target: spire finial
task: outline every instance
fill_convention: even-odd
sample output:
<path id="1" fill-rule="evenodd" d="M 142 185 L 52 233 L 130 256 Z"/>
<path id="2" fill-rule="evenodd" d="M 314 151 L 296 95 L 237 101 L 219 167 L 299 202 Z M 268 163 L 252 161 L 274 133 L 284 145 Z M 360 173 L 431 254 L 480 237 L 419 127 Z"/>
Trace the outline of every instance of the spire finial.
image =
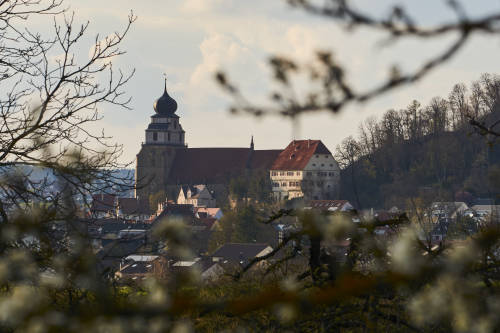
<path id="1" fill-rule="evenodd" d="M 250 147 L 253 151 L 254 148 L 254 145 L 253 134 L 251 137 L 251 142 Z"/>
<path id="2" fill-rule="evenodd" d="M 165 91 L 167 91 L 167 77 L 166 73 L 163 73 L 165 84 Z"/>

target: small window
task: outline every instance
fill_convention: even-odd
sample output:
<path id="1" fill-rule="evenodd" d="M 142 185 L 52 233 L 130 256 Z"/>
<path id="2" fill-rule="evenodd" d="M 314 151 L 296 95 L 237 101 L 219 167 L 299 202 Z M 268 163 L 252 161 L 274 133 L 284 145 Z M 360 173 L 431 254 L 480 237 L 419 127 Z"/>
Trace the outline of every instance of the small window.
<path id="1" fill-rule="evenodd" d="M 312 176 L 312 172 L 307 172 L 306 175 L 308 176 Z"/>
<path id="2" fill-rule="evenodd" d="M 321 167 L 324 167 L 324 164 L 321 164 Z"/>
<path id="3" fill-rule="evenodd" d="M 158 136 L 157 132 L 154 132 L 153 135 L 153 140 L 156 141 L 158 140 Z"/>
<path id="4" fill-rule="evenodd" d="M 312 166 L 315 167 L 317 165 L 313 163 Z"/>
<path id="5" fill-rule="evenodd" d="M 174 128 L 177 129 L 177 123 L 178 122 L 174 121 Z"/>
<path id="6" fill-rule="evenodd" d="M 300 170 L 299 172 L 298 170 L 296 174 L 298 175 L 296 176 L 298 176 L 302 175 L 301 174 Z"/>
<path id="7" fill-rule="evenodd" d="M 168 141 L 170 141 L 171 137 L 169 132 L 168 135 Z"/>
<path id="8" fill-rule="evenodd" d="M 333 164 L 330 164 L 330 167 L 333 167 Z"/>
<path id="9" fill-rule="evenodd" d="M 316 155 L 316 158 L 319 158 L 319 155 Z"/>

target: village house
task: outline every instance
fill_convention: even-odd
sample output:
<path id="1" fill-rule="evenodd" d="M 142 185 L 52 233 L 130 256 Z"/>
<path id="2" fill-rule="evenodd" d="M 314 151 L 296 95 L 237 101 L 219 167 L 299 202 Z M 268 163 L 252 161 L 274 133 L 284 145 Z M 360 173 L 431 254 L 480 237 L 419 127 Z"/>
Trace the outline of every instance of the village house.
<path id="1" fill-rule="evenodd" d="M 120 280 L 130 280 L 134 281 L 139 280 L 143 280 L 150 276 L 154 276 L 159 269 L 160 263 L 159 256 L 155 255 L 130 255 L 125 257 L 120 264 L 118 271 L 115 273 L 115 277 Z"/>
<path id="2" fill-rule="evenodd" d="M 150 208 L 149 201 L 147 200 L 135 198 L 118 198 L 116 208 L 116 216 L 123 219 L 127 220 L 138 221 L 142 222 L 150 219 L 152 212 Z"/>
<path id="3" fill-rule="evenodd" d="M 212 282 L 220 278 L 225 272 L 222 266 L 208 257 L 201 258 L 197 257 L 192 260 L 178 261 L 174 263 L 170 266 L 170 272 L 174 274 L 183 274 L 198 273 L 202 281 L 207 282 Z"/>
<path id="4" fill-rule="evenodd" d="M 116 217 L 116 196 L 114 195 L 100 193 L 102 194 L 96 194 L 92 195 L 92 201 L 90 209 L 90 217 L 97 219 L 108 218 L 112 218 Z"/>

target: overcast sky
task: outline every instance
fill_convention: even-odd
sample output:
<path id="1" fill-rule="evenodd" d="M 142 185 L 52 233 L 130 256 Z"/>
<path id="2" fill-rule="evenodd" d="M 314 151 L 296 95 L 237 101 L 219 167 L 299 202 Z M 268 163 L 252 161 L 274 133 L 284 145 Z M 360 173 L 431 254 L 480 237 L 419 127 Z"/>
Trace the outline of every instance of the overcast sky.
<path id="1" fill-rule="evenodd" d="M 446 96 L 454 84 L 460 82 L 469 83 L 485 72 L 499 72 L 500 38 L 477 36 L 451 61 L 414 86 L 398 90 L 366 104 L 352 106 L 335 116 L 326 113 L 303 116 L 297 131 L 293 131 L 291 123 L 283 118 L 256 119 L 248 116 L 230 116 L 227 110 L 230 102 L 213 81 L 213 72 L 218 69 L 226 70 L 252 100 L 261 101 L 268 97 L 271 78 L 267 62 L 270 55 L 277 54 L 286 55 L 305 62 L 312 58 L 316 49 L 328 49 L 334 52 L 337 59 L 346 66 L 349 82 L 360 89 L 369 87 L 385 78 L 391 65 L 398 64 L 404 69 L 412 69 L 453 40 L 448 38 L 432 42 L 409 40 L 386 47 L 380 47 L 383 36 L 364 30 L 353 33 L 347 32 L 327 20 L 309 16 L 291 9 L 281 0 L 104 0 L 67 0 L 66 4 L 75 12 L 77 21 L 91 21 L 89 33 L 106 35 L 120 29 L 125 25 L 129 11 L 133 10 L 138 18 L 122 47 L 128 52 L 113 65 L 125 70 L 136 69 L 136 74 L 126 89 L 132 97 L 132 111 L 103 107 L 104 120 L 97 125 L 125 145 L 124 160 L 132 161 L 138 152 L 153 111 L 153 103 L 163 92 L 163 72 L 168 74 L 168 88 L 171 96 L 176 99 L 179 106 L 177 113 L 186 134 L 186 140 L 190 147 L 245 147 L 249 145 L 251 134 L 255 137 L 256 149 L 284 148 L 292 138 L 321 139 L 332 152 L 344 137 L 356 133 L 359 122 L 371 115 L 379 115 L 391 108 L 403 108 L 415 98 L 425 104 L 434 96 Z M 454 16 L 444 5 L 445 1 L 431 0 L 402 1 L 423 25 L 451 20 Z M 500 1 L 475 0 L 464 2 L 471 16 L 500 11 Z M 357 1 L 370 13 L 387 13 L 388 5 L 396 1 L 378 1 Z"/>

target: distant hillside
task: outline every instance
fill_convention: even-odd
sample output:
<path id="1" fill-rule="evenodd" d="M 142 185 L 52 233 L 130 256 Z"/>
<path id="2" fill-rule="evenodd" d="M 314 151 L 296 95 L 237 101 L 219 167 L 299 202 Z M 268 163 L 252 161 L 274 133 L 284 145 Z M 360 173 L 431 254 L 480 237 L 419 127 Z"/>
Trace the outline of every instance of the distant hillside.
<path id="1" fill-rule="evenodd" d="M 470 118 L 478 119 L 488 125 L 500 120 L 500 77 L 493 75 L 483 75 L 479 81 L 473 83 L 470 88 L 458 83 L 447 98 L 434 98 L 428 106 L 422 106 L 415 100 L 404 110 L 389 110 L 378 120 L 371 118 L 361 124 L 358 138 L 348 137 L 337 147 L 336 156 L 342 167 L 341 188 L 341 198 L 346 199 L 363 208 L 375 207 L 380 208 L 389 208 L 395 205 L 401 208 L 407 204 L 409 198 L 423 197 L 430 200 L 466 200 L 472 197 L 483 197 L 496 198 L 500 193 L 500 144 L 492 137 L 481 136 L 469 123 Z"/>
<path id="2" fill-rule="evenodd" d="M 108 183 L 108 186 L 104 180 L 95 181 L 96 183 L 103 184 L 102 188 L 108 188 L 110 193 L 115 193 L 124 197 L 132 197 L 134 193 L 132 189 L 134 184 L 134 169 L 117 169 L 113 170 L 114 184 Z M 59 191 L 56 185 L 56 177 L 51 169 L 28 166 L 17 166 L 16 170 L 33 182 L 39 183 L 46 179 L 44 183 L 49 185 L 49 187 L 43 190 L 49 194 L 53 191 L 55 192 Z"/>

